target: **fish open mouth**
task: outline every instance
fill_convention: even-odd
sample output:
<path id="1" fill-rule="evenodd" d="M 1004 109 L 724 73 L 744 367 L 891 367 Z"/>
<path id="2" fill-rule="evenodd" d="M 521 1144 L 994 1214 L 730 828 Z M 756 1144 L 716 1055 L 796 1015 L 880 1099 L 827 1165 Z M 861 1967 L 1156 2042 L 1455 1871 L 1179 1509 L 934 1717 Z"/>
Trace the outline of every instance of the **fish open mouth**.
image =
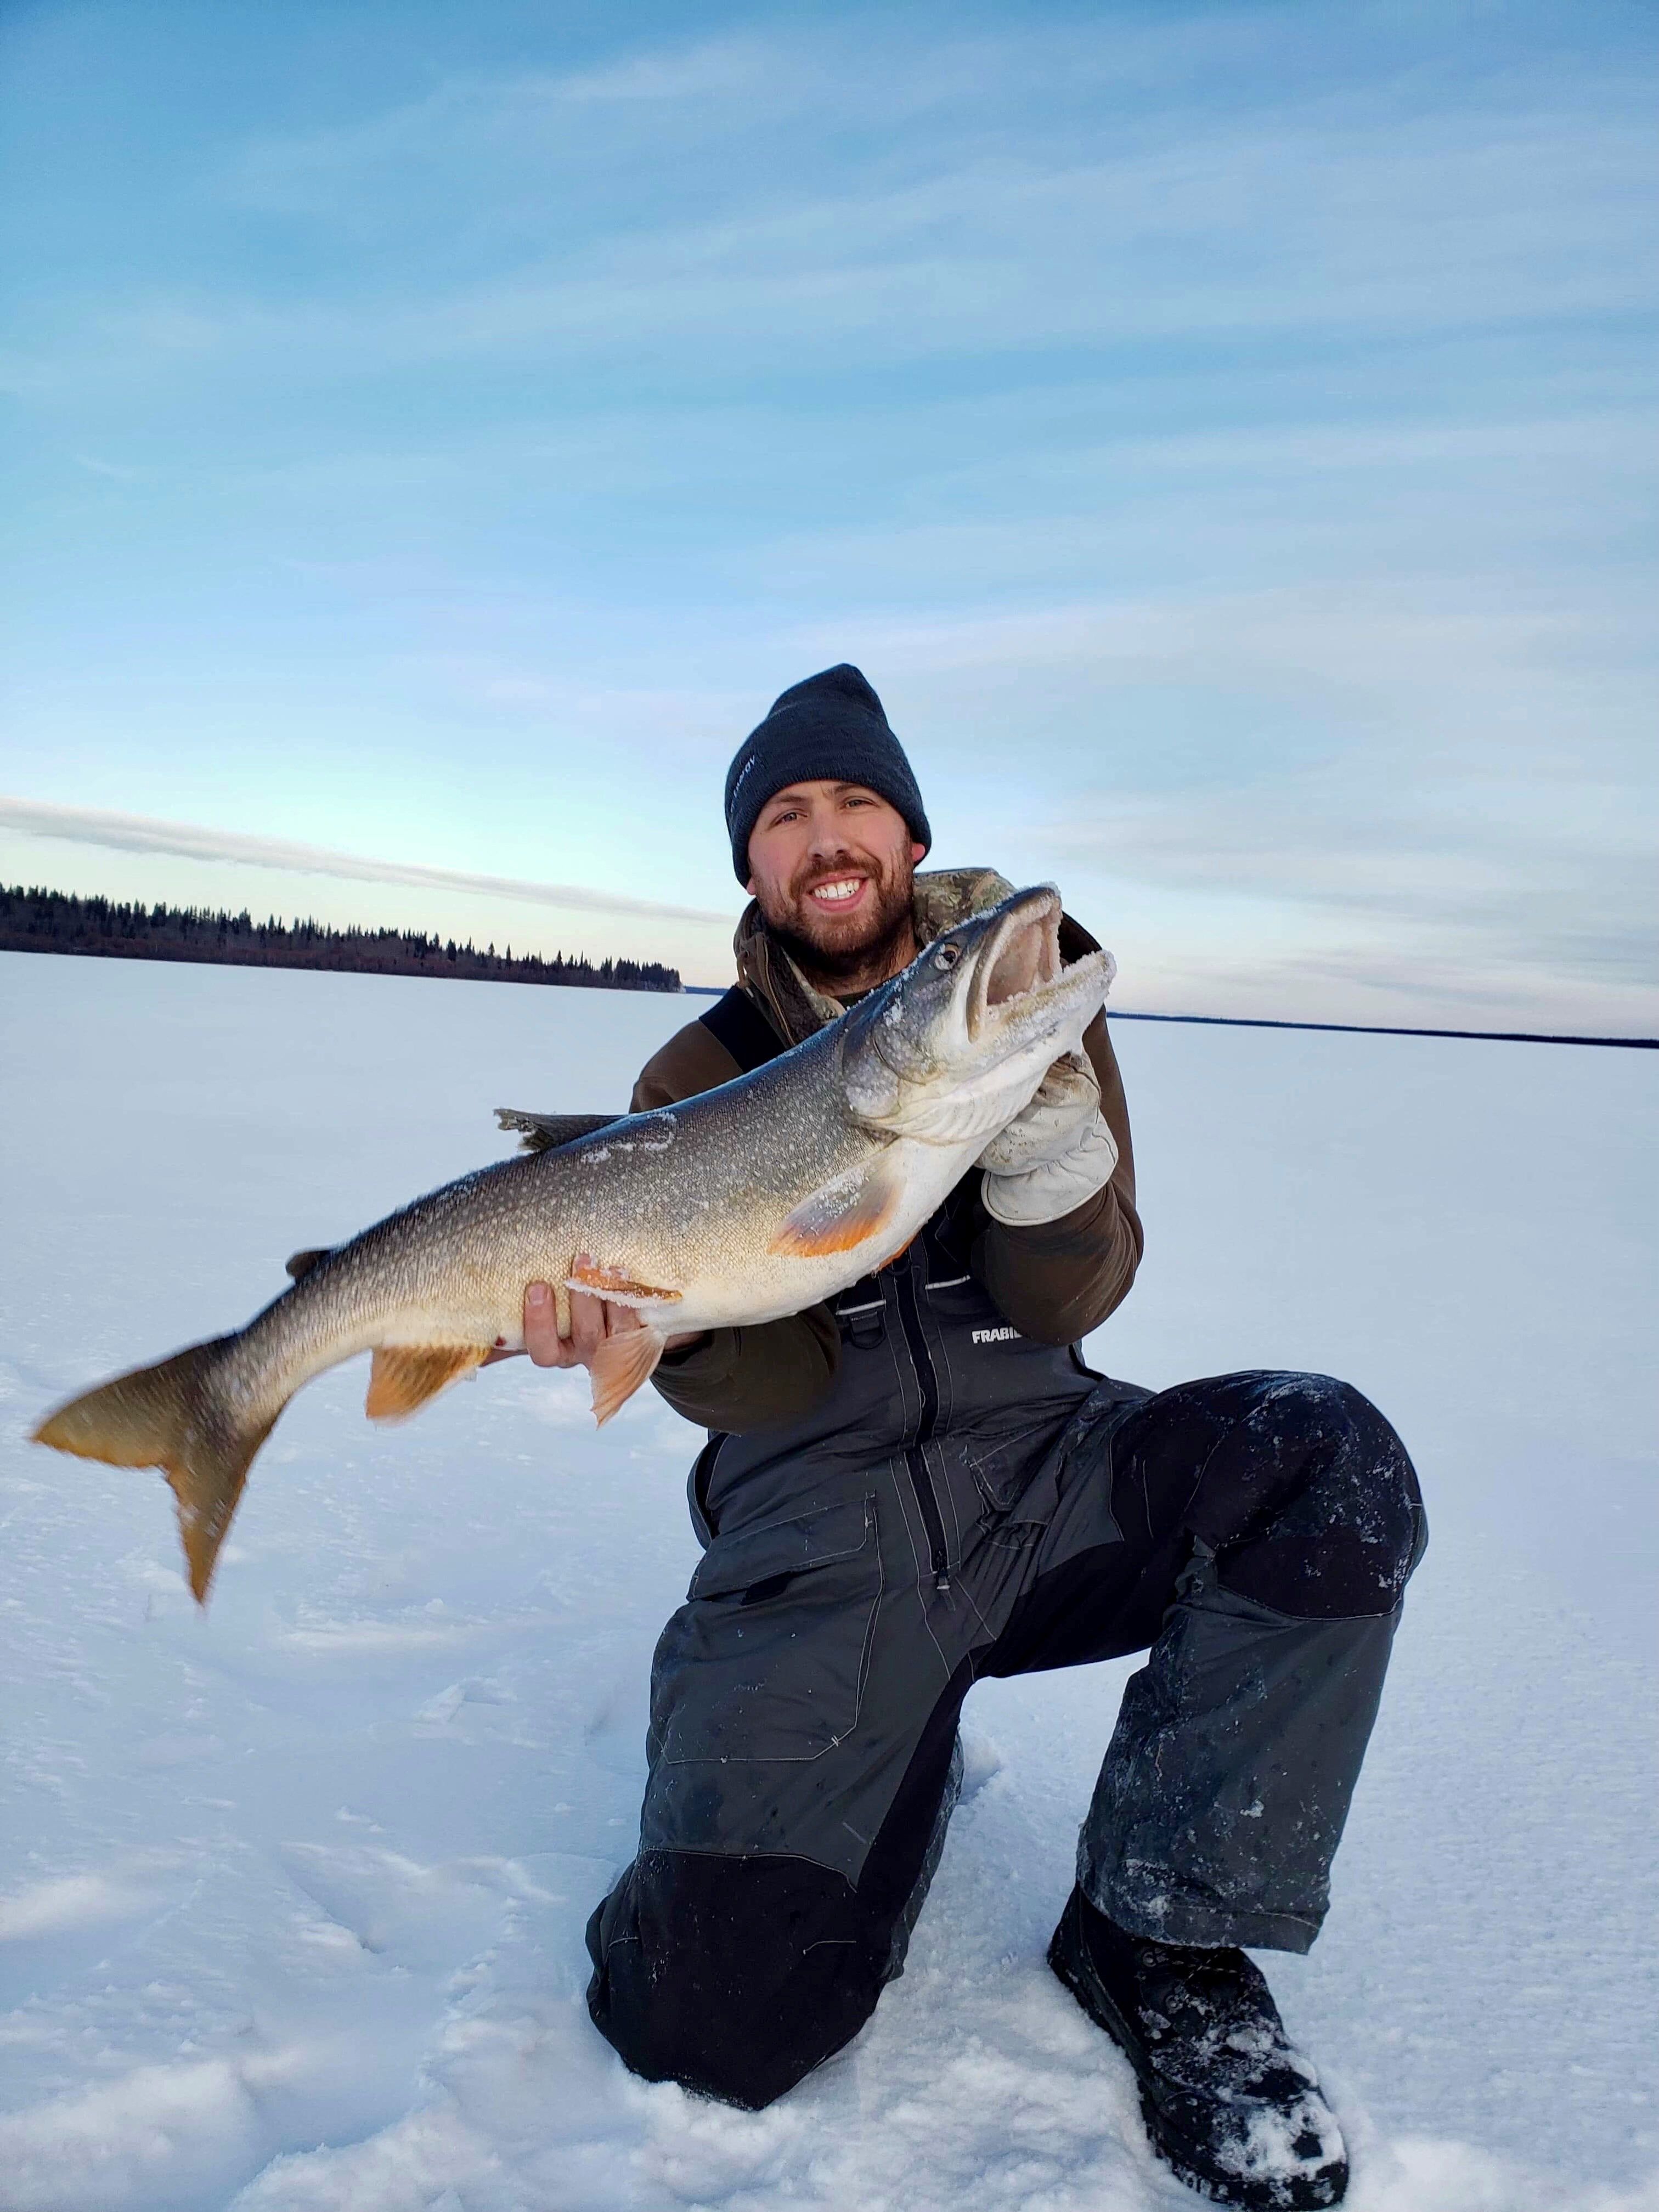
<path id="1" fill-rule="evenodd" d="M 989 1009 L 1010 1007 L 1018 1001 L 1037 996 L 1059 980 L 1063 968 L 1057 936 L 1062 906 L 1056 892 L 1046 887 L 1032 891 L 1005 914 L 979 952 L 965 1015 L 969 1039 L 978 1042 Z"/>

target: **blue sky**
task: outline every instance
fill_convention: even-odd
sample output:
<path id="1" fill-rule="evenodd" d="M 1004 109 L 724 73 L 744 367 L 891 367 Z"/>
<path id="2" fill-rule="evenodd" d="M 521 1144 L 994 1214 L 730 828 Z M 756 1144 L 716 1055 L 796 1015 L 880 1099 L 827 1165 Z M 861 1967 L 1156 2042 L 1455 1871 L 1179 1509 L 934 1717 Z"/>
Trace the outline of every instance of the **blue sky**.
<path id="1" fill-rule="evenodd" d="M 766 7 L 11 4 L 0 17 L 1 380 L 8 452 L 0 876 L 676 958 L 691 980 L 722 981 L 738 904 L 718 820 L 724 763 L 776 690 L 835 659 L 862 665 L 912 752 L 938 835 L 934 858 L 1051 879 L 1119 957 L 1124 1007 L 1655 1032 L 1655 158 L 1659 50 L 1647 6 Z"/>

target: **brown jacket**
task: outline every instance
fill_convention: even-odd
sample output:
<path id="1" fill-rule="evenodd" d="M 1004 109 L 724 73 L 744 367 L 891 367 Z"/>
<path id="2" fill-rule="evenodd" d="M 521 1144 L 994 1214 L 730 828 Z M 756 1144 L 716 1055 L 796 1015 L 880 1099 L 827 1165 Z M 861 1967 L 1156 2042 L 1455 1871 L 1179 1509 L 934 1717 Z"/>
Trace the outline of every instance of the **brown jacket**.
<path id="1" fill-rule="evenodd" d="M 1057 1345 L 1074 1342 L 1105 1319 L 1128 1293 L 1143 1248 L 1143 1233 L 1135 1206 L 1133 1151 L 1122 1084 L 1103 1018 L 1097 1017 L 1082 1040 L 1099 1083 L 1103 1111 L 1118 1146 L 1119 1162 L 1109 1184 L 1074 1212 L 1041 1226 L 1012 1228 L 994 1221 L 975 1199 L 969 1266 L 1009 1322 L 1025 1336 Z M 840 1333 L 827 1307 L 755 1327 L 717 1331 L 662 1360 L 654 1379 L 659 1390 L 682 1416 L 709 1429 L 738 1433 L 804 1413 L 828 1387 L 839 1365 Z M 734 943 L 739 981 L 783 1043 L 798 1043 L 843 1011 L 806 982 L 751 904 L 740 921 Z M 699 1019 L 677 1032 L 648 1061 L 634 1088 L 632 1111 L 670 1105 L 732 1079 L 740 1070 L 726 1049 Z M 990 870 L 924 872 L 915 879 L 917 938 L 924 945 L 958 921 L 1006 896 L 1011 886 Z M 1068 916 L 1061 923 L 1061 952 L 1070 960 L 1097 947 Z"/>

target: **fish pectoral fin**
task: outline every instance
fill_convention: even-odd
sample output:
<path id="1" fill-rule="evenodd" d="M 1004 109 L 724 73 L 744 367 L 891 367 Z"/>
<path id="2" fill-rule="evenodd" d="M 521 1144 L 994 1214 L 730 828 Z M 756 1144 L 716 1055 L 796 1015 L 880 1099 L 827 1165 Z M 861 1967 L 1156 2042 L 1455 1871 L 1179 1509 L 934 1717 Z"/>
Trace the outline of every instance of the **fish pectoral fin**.
<path id="1" fill-rule="evenodd" d="M 407 1418 L 456 1378 L 478 1367 L 488 1356 L 490 1347 L 479 1346 L 386 1346 L 374 1349 L 364 1411 L 371 1419 L 387 1421 Z"/>
<path id="2" fill-rule="evenodd" d="M 587 1260 L 574 1264 L 566 1283 L 570 1289 L 584 1291 L 616 1303 L 636 1306 L 678 1304 L 683 1300 L 681 1291 L 646 1283 L 633 1278 L 625 1268 L 604 1265 Z"/>
<path id="3" fill-rule="evenodd" d="M 322 1261 L 331 1256 L 332 1248 L 306 1248 L 291 1255 L 285 1262 L 285 1271 L 293 1280 L 297 1282 L 308 1273 Z"/>
<path id="4" fill-rule="evenodd" d="M 790 1212 L 770 1246 L 771 1252 L 785 1256 L 819 1257 L 851 1250 L 890 1227 L 900 1209 L 903 1193 L 902 1179 L 890 1158 L 878 1156 L 854 1174 L 837 1177 L 810 1194 Z"/>
<path id="5" fill-rule="evenodd" d="M 598 1347 L 591 1364 L 592 1405 L 597 1425 L 603 1425 L 650 1377 L 662 1357 L 665 1339 L 653 1328 L 640 1328 L 606 1337 Z"/>
<path id="6" fill-rule="evenodd" d="M 520 1150 L 532 1152 L 556 1149 L 609 1126 L 619 1118 L 617 1115 L 556 1115 L 534 1113 L 520 1109 L 500 1108 L 494 1109 L 501 1129 L 521 1134 Z"/>

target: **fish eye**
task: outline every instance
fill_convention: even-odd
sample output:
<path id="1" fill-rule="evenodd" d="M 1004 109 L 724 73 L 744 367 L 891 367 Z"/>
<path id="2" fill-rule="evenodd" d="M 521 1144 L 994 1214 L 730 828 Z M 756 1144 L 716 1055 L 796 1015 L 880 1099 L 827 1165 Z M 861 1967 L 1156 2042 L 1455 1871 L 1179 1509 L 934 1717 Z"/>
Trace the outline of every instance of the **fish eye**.
<path id="1" fill-rule="evenodd" d="M 934 957 L 934 963 L 936 967 L 945 969 L 952 969 L 961 959 L 961 949 L 958 945 L 948 944 L 940 947 Z"/>

